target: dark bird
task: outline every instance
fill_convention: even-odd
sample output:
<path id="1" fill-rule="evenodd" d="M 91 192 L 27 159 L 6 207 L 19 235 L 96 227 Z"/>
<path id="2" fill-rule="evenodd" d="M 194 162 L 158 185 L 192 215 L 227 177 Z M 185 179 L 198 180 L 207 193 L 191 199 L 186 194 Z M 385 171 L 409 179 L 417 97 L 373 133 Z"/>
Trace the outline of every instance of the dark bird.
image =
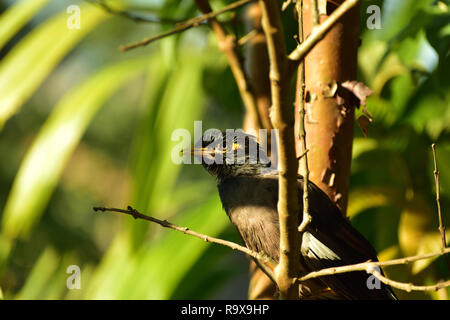
<path id="1" fill-rule="evenodd" d="M 216 134 L 206 134 L 188 151 L 200 160 L 206 170 L 217 179 L 220 198 L 223 206 L 231 221 L 236 227 L 246 246 L 256 252 L 264 252 L 278 263 L 279 257 L 279 228 L 277 207 L 278 195 L 278 172 L 272 168 L 266 153 L 256 141 L 255 136 L 232 130 L 232 132 L 216 132 Z M 302 236 L 300 272 L 304 273 L 327 268 L 348 265 L 369 261 L 378 261 L 376 252 L 370 244 L 350 223 L 324 192 L 311 182 L 308 187 L 310 214 L 312 219 Z M 374 286 L 368 285 L 370 275 L 361 270 L 348 273 L 331 275 L 305 281 L 300 288 L 300 296 L 304 298 L 323 299 L 331 298 L 356 300 L 397 299 L 390 287 L 379 282 Z M 299 175 L 298 180 L 299 199 L 302 199 L 303 187 L 302 179 Z M 299 214 L 299 225 L 303 215 Z M 302 200 L 299 204 L 302 213 Z"/>

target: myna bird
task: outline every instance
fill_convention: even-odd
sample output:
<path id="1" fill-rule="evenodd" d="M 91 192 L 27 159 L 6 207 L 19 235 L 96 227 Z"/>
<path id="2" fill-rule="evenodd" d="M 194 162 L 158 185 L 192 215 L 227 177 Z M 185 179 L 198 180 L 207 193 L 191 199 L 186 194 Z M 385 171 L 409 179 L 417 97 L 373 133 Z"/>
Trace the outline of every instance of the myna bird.
<path id="1" fill-rule="evenodd" d="M 220 198 L 224 209 L 231 221 L 236 227 L 246 246 L 257 253 L 262 251 L 278 262 L 279 258 L 279 228 L 277 207 L 278 195 L 278 172 L 272 168 L 266 152 L 260 147 L 254 136 L 232 130 L 232 132 L 216 132 L 216 134 L 206 134 L 188 151 L 200 160 L 206 170 L 217 179 Z M 327 268 L 347 265 L 377 260 L 377 254 L 370 244 L 350 223 L 324 192 L 313 183 L 309 183 L 308 187 L 310 214 L 312 219 L 302 236 L 301 257 L 299 274 Z M 356 300 L 397 299 L 390 287 L 378 282 L 376 287 L 368 285 L 370 275 L 361 271 L 326 276 L 306 281 L 300 287 L 301 298 L 324 299 L 345 299 Z M 299 212 L 302 212 L 303 177 L 298 176 Z M 303 214 L 299 214 L 299 225 Z"/>

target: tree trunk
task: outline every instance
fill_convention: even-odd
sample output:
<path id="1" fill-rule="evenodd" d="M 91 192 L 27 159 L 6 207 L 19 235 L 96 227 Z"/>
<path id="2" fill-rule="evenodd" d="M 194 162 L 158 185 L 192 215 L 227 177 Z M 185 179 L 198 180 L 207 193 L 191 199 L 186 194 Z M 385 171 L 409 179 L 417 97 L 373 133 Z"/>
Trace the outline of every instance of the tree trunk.
<path id="1" fill-rule="evenodd" d="M 360 21 L 359 4 L 351 10 L 335 25 L 324 39 L 306 56 L 305 69 L 306 89 L 305 94 L 306 112 L 305 123 L 310 175 L 309 179 L 319 186 L 340 208 L 345 215 L 347 205 L 351 159 L 354 124 L 354 106 L 351 101 L 350 95 L 339 97 L 335 91 L 336 85 L 348 80 L 355 80 L 357 75 L 357 51 L 359 43 L 359 25 Z M 311 7 L 311 1 L 303 0 L 304 39 L 310 34 L 313 26 Z M 340 3 L 344 0 L 327 2 L 327 15 L 322 14 L 319 19 L 322 23 L 337 7 L 336 2 Z M 296 106 L 296 128 L 298 128 L 299 114 L 297 101 Z M 297 141 L 298 154 L 303 154 L 299 141 Z M 301 89 L 297 85 L 297 90 Z M 304 169 L 300 168 L 300 173 Z"/>

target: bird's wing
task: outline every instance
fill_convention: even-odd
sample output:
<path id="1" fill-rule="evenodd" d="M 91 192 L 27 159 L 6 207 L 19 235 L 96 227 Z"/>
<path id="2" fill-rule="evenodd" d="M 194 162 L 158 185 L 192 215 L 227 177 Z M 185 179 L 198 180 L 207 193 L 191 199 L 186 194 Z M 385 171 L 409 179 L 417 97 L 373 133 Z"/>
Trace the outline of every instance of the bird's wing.
<path id="1" fill-rule="evenodd" d="M 348 265 L 369 261 L 378 261 L 376 253 L 371 245 L 350 223 L 341 213 L 337 207 L 328 197 L 323 191 L 313 184 L 309 185 L 310 198 L 310 213 L 312 217 L 312 221 L 303 236 L 302 248 L 304 258 L 306 263 L 315 270 L 326 268 Z M 372 282 L 372 276 L 364 272 L 360 271 L 325 277 L 322 279 L 328 286 L 338 293 L 349 299 L 391 299 L 395 298 L 390 288 L 381 283 L 375 286 L 368 286 L 368 281 Z M 299 183 L 300 192 L 302 193 L 302 188 Z"/>
<path id="2" fill-rule="evenodd" d="M 322 190 L 311 182 L 308 187 L 310 213 L 312 220 L 302 238 L 302 259 L 305 266 L 312 271 L 328 268 L 378 260 L 376 252 L 369 242 L 358 232 L 342 214 L 338 208 Z M 359 271 L 355 272 L 333 275 L 320 278 L 325 284 L 342 297 L 348 299 L 395 299 L 394 295 L 388 286 L 380 283 L 379 289 L 369 289 L 367 285 L 370 275 L 365 272 Z M 298 185 L 300 205 L 299 223 L 301 222 L 303 183 L 302 177 L 299 177 Z M 276 172 L 269 172 L 263 177 L 270 179 L 277 179 Z M 272 190 L 276 203 L 278 196 L 278 190 Z M 273 186 L 276 188 L 277 183 Z"/>

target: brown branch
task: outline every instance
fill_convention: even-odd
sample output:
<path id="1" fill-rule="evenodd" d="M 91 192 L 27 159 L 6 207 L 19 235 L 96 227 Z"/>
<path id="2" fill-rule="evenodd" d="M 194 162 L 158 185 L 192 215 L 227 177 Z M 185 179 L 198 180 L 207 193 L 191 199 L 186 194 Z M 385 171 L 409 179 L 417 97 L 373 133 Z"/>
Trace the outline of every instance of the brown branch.
<path id="1" fill-rule="evenodd" d="M 315 27 L 319 25 L 320 23 L 320 17 L 319 13 L 318 0 L 310 0 L 312 5 L 312 16 L 313 26 Z"/>
<path id="2" fill-rule="evenodd" d="M 385 261 L 373 262 L 367 262 L 356 264 L 338 267 L 328 268 L 316 271 L 311 272 L 295 280 L 301 282 L 311 279 L 326 276 L 337 274 L 346 273 L 356 271 L 366 271 L 372 269 L 376 266 L 389 266 L 407 264 L 420 260 L 428 259 L 444 255 L 450 253 L 450 248 L 446 248 L 440 252 L 413 256 Z"/>
<path id="3" fill-rule="evenodd" d="M 385 284 L 395 288 L 409 292 L 414 291 L 436 291 L 450 286 L 450 281 L 440 282 L 435 285 L 425 286 L 421 286 L 415 285 L 411 283 L 405 283 L 396 281 L 389 279 L 381 274 L 381 273 L 374 269 L 366 271 L 372 274 L 382 282 Z"/>
<path id="4" fill-rule="evenodd" d="M 226 56 L 240 93 L 243 102 L 247 112 L 250 114 L 250 118 L 254 121 L 254 128 L 263 128 L 261 118 L 257 108 L 256 98 L 249 84 L 243 68 L 242 59 L 240 58 L 238 48 L 235 37 L 228 34 L 218 20 L 213 17 L 207 20 L 208 21 L 217 38 L 219 44 L 219 48 Z M 209 0 L 195 0 L 198 7 L 203 13 L 208 14 L 213 13 L 208 1 Z M 241 1 L 244 4 L 251 2 L 249 1 L 245 2 Z"/>
<path id="5" fill-rule="evenodd" d="M 271 104 L 269 70 L 270 66 L 265 35 L 262 29 L 261 22 L 262 13 L 259 3 L 253 3 L 246 8 L 244 24 L 244 29 L 247 34 L 244 38 L 250 35 L 252 35 L 248 41 L 243 52 L 245 56 L 244 63 L 245 70 L 248 77 L 248 81 L 251 85 L 252 91 L 255 97 L 259 114 L 261 119 L 263 129 L 267 129 L 267 137 L 265 137 L 267 144 L 268 155 L 271 156 L 270 152 L 271 148 L 271 134 L 272 124 L 270 118 L 270 106 Z M 258 128 L 254 128 L 254 125 L 249 113 L 244 118 L 243 127 L 245 131 L 258 132 Z M 242 43 L 242 39 L 237 42 Z"/>
<path id="6" fill-rule="evenodd" d="M 358 0 L 347 0 L 339 6 L 325 21 L 316 28 L 312 30 L 311 35 L 300 45 L 289 54 L 289 59 L 295 67 L 312 49 L 317 43 L 325 37 L 325 36 L 338 21 L 344 15 L 360 1 Z"/>
<path id="7" fill-rule="evenodd" d="M 233 242 L 213 237 L 199 233 L 188 228 L 175 225 L 165 220 L 161 220 L 141 213 L 129 206 L 127 210 L 123 209 L 102 207 L 94 207 L 93 211 L 112 212 L 117 212 L 131 215 L 135 219 L 143 219 L 158 224 L 163 227 L 178 231 L 195 237 L 203 240 L 207 242 L 219 244 L 244 253 L 256 260 L 258 264 L 269 277 L 276 285 L 273 275 L 273 271 L 276 266 L 276 262 L 263 252 L 255 252 L 245 247 Z"/>
<path id="8" fill-rule="evenodd" d="M 297 82 L 298 94 L 297 98 L 299 109 L 299 124 L 298 133 L 303 155 L 300 159 L 301 172 L 303 177 L 303 214 L 302 221 L 298 229 L 298 231 L 302 234 L 312 219 L 309 213 L 309 196 L 308 192 L 309 174 L 306 140 L 305 119 L 306 110 L 305 107 L 305 62 L 302 58 L 298 70 L 298 84 Z M 300 44 L 303 42 L 303 31 L 302 4 L 303 0 L 298 0 L 296 6 L 298 18 L 298 40 Z"/>
<path id="9" fill-rule="evenodd" d="M 281 10 L 284 11 L 285 11 L 290 4 L 291 4 L 293 0 L 285 0 L 282 5 Z M 296 0 L 299 1 L 303 1 L 301 0 Z"/>
<path id="10" fill-rule="evenodd" d="M 447 246 L 446 243 L 445 226 L 443 224 L 441 208 L 440 201 L 440 189 L 439 174 L 436 153 L 436 147 L 434 143 L 432 145 L 433 158 L 434 162 L 434 176 L 435 180 L 436 196 L 437 209 L 438 213 L 439 225 L 439 229 L 441 236 L 443 249 L 446 249 Z M 450 271 L 450 260 L 448 256 L 446 254 L 445 258 L 447 265 L 447 266 Z"/>
<path id="11" fill-rule="evenodd" d="M 272 126 L 269 113 L 271 103 L 270 94 L 269 61 L 265 37 L 261 25 L 261 9 L 258 2 L 248 5 L 245 10 L 244 21 L 244 32 L 247 34 L 237 42 L 240 46 L 246 42 L 243 52 L 245 57 L 244 64 L 249 83 L 251 83 L 252 90 L 256 98 L 258 110 L 264 127 L 267 131 L 267 136 L 260 136 L 260 142 L 266 141 L 268 156 L 271 157 L 271 130 Z M 250 277 L 248 292 L 248 297 L 250 300 L 271 299 L 275 299 L 277 288 L 265 275 L 256 264 L 252 262 L 249 267 Z M 245 132 L 258 132 L 257 128 L 253 127 L 253 120 L 247 112 L 243 120 L 243 128 Z"/>
<path id="12" fill-rule="evenodd" d="M 294 281 L 295 275 L 299 269 L 301 237 L 297 230 L 298 213 L 297 174 L 298 163 L 295 155 L 294 131 L 290 100 L 290 79 L 287 68 L 286 50 L 278 1 L 274 0 L 259 0 L 262 11 L 262 25 L 266 38 L 270 64 L 270 75 L 272 106 L 272 122 L 279 135 L 279 191 L 278 208 L 280 231 L 280 261 L 275 271 L 275 275 L 282 298 L 291 299 L 298 299 L 298 284 Z"/>
<path id="13" fill-rule="evenodd" d="M 145 46 L 155 41 L 174 34 L 182 32 L 191 28 L 199 26 L 203 22 L 213 19 L 217 16 L 236 9 L 256 0 L 239 0 L 219 10 L 215 11 L 210 11 L 198 17 L 193 18 L 177 24 L 177 26 L 173 29 L 158 35 L 151 37 L 145 39 L 138 42 L 120 47 L 120 51 L 127 51 L 138 47 Z"/>
<path id="14" fill-rule="evenodd" d="M 245 35 L 238 40 L 237 43 L 238 46 L 244 46 L 246 44 L 256 36 L 258 35 L 258 30 L 254 29 L 250 31 Z"/>

